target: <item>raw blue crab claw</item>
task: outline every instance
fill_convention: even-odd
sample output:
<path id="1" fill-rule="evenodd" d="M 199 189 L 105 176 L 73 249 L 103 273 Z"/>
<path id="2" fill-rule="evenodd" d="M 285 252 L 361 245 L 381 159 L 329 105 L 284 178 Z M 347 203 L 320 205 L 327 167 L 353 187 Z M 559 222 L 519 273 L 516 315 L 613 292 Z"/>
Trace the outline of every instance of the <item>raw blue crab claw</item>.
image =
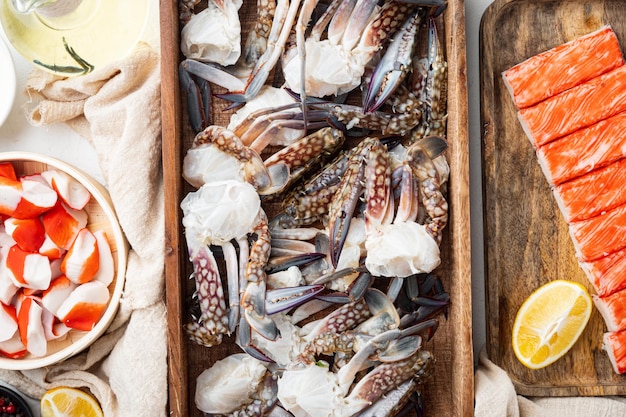
<path id="1" fill-rule="evenodd" d="M 404 79 L 410 70 L 413 52 L 417 31 L 424 17 L 425 9 L 419 8 L 408 17 L 404 24 L 395 35 L 382 58 L 375 68 L 366 92 L 363 106 L 366 113 L 375 111 L 383 105 Z"/>

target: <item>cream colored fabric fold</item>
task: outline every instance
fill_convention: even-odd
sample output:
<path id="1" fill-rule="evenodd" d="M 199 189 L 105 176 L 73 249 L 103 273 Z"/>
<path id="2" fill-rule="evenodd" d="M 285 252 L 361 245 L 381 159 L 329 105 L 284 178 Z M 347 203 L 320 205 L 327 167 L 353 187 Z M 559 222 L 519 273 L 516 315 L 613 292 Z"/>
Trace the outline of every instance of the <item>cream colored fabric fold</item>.
<path id="1" fill-rule="evenodd" d="M 516 394 L 514 386 L 506 371 L 491 362 L 483 349 L 480 354 L 478 366 L 475 373 L 475 417 L 605 417 L 626 416 L 626 397 L 536 397 L 528 398 Z"/>
<path id="2" fill-rule="evenodd" d="M 97 154 L 101 170 L 123 231 L 130 245 L 125 286 L 119 310 L 109 330 L 86 351 L 57 365 L 41 369 L 20 372 L 0 370 L 0 378 L 31 396 L 39 397 L 48 389 L 61 385 L 89 388 L 101 403 L 107 417 L 165 416 L 167 401 L 167 353 L 166 312 L 164 300 L 164 214 L 161 157 L 160 79 L 158 52 L 142 42 L 128 58 L 80 77 L 63 78 L 35 69 L 27 81 L 25 93 L 31 98 L 31 105 L 26 110 L 29 121 L 36 126 L 64 122 L 92 144 Z"/>

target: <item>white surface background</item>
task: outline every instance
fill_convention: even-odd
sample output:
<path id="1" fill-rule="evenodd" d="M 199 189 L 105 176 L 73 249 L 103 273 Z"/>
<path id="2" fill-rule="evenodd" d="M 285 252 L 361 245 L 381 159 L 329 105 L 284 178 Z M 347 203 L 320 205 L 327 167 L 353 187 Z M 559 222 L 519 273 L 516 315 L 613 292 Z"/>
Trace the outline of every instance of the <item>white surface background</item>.
<path id="1" fill-rule="evenodd" d="M 469 104 L 470 181 L 471 207 L 472 270 L 473 328 L 475 359 L 485 343 L 485 317 L 484 274 L 482 243 L 483 235 L 482 222 L 481 153 L 479 85 L 479 28 L 481 17 L 492 0 L 465 0 Z M 66 126 L 61 124 L 41 127 L 32 127 L 27 121 L 24 115 L 24 107 L 28 102 L 28 98 L 23 93 L 24 82 L 32 68 L 31 64 L 21 57 L 12 47 L 8 46 L 12 56 L 17 76 L 17 89 L 15 101 L 6 122 L 0 128 L 0 151 L 28 151 L 46 154 L 72 164 L 102 182 L 102 178 L 94 151 L 90 144 Z M 159 0 L 152 0 L 152 22 L 143 38 L 156 44 L 158 37 L 158 21 L 156 8 Z M 6 94 L 0 82 L 0 95 Z M 33 410 L 38 412 L 38 403 L 34 402 Z M 4 33 L 0 33 L 1 40 L 6 41 Z M 0 62 L 3 67 L 12 63 Z"/>

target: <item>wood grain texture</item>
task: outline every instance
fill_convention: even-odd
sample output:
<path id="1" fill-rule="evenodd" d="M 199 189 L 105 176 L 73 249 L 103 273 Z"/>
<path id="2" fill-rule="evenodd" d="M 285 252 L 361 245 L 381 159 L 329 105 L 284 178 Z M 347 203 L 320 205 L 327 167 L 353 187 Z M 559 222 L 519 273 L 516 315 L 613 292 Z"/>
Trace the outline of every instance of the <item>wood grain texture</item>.
<path id="1" fill-rule="evenodd" d="M 578 265 L 566 224 L 538 163 L 531 145 L 517 119 L 515 106 L 500 76 L 503 71 L 532 56 L 609 24 L 615 30 L 623 51 L 626 44 L 626 3 L 622 1 L 566 1 L 496 0 L 484 13 L 480 31 L 482 156 L 485 241 L 485 276 L 487 315 L 487 346 L 490 359 L 506 370 L 513 381 L 518 393 L 531 396 L 616 395 L 626 394 L 626 379 L 615 374 L 606 355 L 601 349 L 604 324 L 598 312 L 594 310 L 590 322 L 579 340 L 569 353 L 549 367 L 535 371 L 527 369 L 515 358 L 511 345 L 511 331 L 515 316 L 522 302 L 539 286 L 554 279 L 566 279 L 580 282 L 593 292 L 593 288 Z"/>
<path id="2" fill-rule="evenodd" d="M 452 303 L 447 320 L 442 322 L 433 340 L 426 347 L 433 351 L 437 360 L 435 373 L 424 388 L 424 398 L 429 415 L 448 416 L 473 416 L 473 369 L 471 319 L 471 272 L 469 206 L 469 152 L 467 118 L 467 92 L 465 38 L 465 13 L 463 0 L 450 0 L 443 17 L 446 50 L 449 67 L 448 115 L 448 130 L 449 144 L 447 155 L 451 169 L 449 186 L 450 218 L 442 244 L 442 266 L 437 270 L 451 296 Z M 198 375 L 216 361 L 238 351 L 233 338 L 226 338 L 222 345 L 209 349 L 194 344 L 182 334 L 182 327 L 189 319 L 189 299 L 194 289 L 194 283 L 188 279 L 192 267 L 188 261 L 182 228 L 179 204 L 186 193 L 193 189 L 181 180 L 180 170 L 182 159 L 194 136 L 188 125 L 184 100 L 180 96 L 177 78 L 177 68 L 179 61 L 177 11 L 175 0 L 161 0 L 162 63 L 163 155 L 166 207 L 166 286 L 169 334 L 169 360 L 170 412 L 173 417 L 202 417 L 194 405 L 195 382 Z M 226 102 L 217 99 L 212 103 L 213 124 L 225 125 L 231 113 L 225 110 Z M 246 1 L 240 11 L 244 34 L 254 23 L 254 1 Z M 224 92 L 216 87 L 215 93 Z"/>

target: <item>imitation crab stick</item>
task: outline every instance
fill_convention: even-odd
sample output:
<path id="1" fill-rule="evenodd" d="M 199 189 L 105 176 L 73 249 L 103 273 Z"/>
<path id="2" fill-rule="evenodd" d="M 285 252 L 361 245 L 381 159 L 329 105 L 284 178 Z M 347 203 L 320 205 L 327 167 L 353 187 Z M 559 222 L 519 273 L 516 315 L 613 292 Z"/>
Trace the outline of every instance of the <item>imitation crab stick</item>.
<path id="1" fill-rule="evenodd" d="M 554 195 L 564 217 L 568 223 L 576 221 L 585 220 L 626 203 L 626 193 L 621 184 L 626 184 L 626 158 L 577 178 L 554 187 Z"/>
<path id="2" fill-rule="evenodd" d="M 52 275 L 51 270 L 50 263 L 47 257 L 37 253 L 26 252 L 14 244 L 8 251 L 6 259 L 6 271 L 13 280 L 15 285 L 21 287 L 36 290 L 44 290 L 49 287 Z"/>
<path id="3" fill-rule="evenodd" d="M 580 266 L 593 286 L 597 294 L 601 296 L 609 295 L 626 287 L 626 247 L 596 260 L 587 262 L 580 262 Z"/>
<path id="4" fill-rule="evenodd" d="M 86 212 L 82 210 L 75 210 L 63 203 L 59 202 L 56 206 L 46 212 L 41 217 L 46 233 L 56 245 L 63 249 L 69 249 L 72 243 L 78 234 L 80 230 L 87 226 L 88 216 Z"/>
<path id="5" fill-rule="evenodd" d="M 57 317 L 70 328 L 87 331 L 91 330 L 95 325 L 103 314 L 109 299 L 109 293 L 107 287 L 99 281 L 93 281 L 79 285 L 62 304 L 57 313 Z"/>
<path id="6" fill-rule="evenodd" d="M 96 274 L 99 268 L 99 256 L 98 243 L 96 237 L 86 228 L 81 229 L 64 258 L 61 265 L 61 271 L 73 282 L 77 284 L 81 284 L 92 280 Z"/>
<path id="7" fill-rule="evenodd" d="M 18 316 L 18 322 L 20 337 L 29 352 L 35 356 L 42 356 L 46 354 L 47 348 L 47 342 L 42 321 L 43 308 L 31 297 L 24 297 L 19 309 Z"/>
<path id="8" fill-rule="evenodd" d="M 16 308 L 12 305 L 5 305 L 4 303 L 0 303 L 0 341 L 4 341 L 8 340 L 13 337 L 18 328 Z"/>
<path id="9" fill-rule="evenodd" d="M 618 114 L 537 148 L 537 159 L 548 181 L 553 185 L 557 185 L 626 157 L 626 111 Z"/>
<path id="10" fill-rule="evenodd" d="M 606 351 L 614 370 L 618 374 L 622 374 L 626 372 L 626 331 L 621 331 L 619 332 L 606 332 L 603 336 L 603 344 L 602 348 Z"/>
<path id="11" fill-rule="evenodd" d="M 543 145 L 577 130 L 588 126 L 626 110 L 626 66 L 621 66 L 613 70 L 547 99 L 531 107 L 519 110 L 518 117 L 531 143 L 536 147 Z"/>
<path id="12" fill-rule="evenodd" d="M 626 330 L 626 288 L 607 296 L 599 296 L 595 295 L 592 297 L 596 307 L 601 314 L 605 322 L 608 331 L 611 332 Z"/>
<path id="13" fill-rule="evenodd" d="M 586 220 L 570 223 L 569 228 L 576 250 L 577 255 L 580 260 L 585 262 L 595 260 L 626 247 L 626 204 Z"/>
<path id="14" fill-rule="evenodd" d="M 9 218 L 4 222 L 6 232 L 9 234 L 19 247 L 25 251 L 32 252 L 38 252 L 45 239 L 45 231 L 43 225 L 38 217 L 34 218 L 23 219 Z"/>
<path id="15" fill-rule="evenodd" d="M 528 59 L 503 72 L 503 79 L 512 96 L 517 107 L 522 108 L 528 107 L 624 64 L 624 61 L 616 35 L 608 25 L 596 31 L 555 47 Z"/>
<path id="16" fill-rule="evenodd" d="M 76 210 L 80 210 L 86 206 L 90 199 L 91 195 L 87 188 L 75 179 L 65 172 L 52 169 L 52 170 L 43 171 L 41 175 L 47 182 L 58 194 L 65 204 Z"/>

